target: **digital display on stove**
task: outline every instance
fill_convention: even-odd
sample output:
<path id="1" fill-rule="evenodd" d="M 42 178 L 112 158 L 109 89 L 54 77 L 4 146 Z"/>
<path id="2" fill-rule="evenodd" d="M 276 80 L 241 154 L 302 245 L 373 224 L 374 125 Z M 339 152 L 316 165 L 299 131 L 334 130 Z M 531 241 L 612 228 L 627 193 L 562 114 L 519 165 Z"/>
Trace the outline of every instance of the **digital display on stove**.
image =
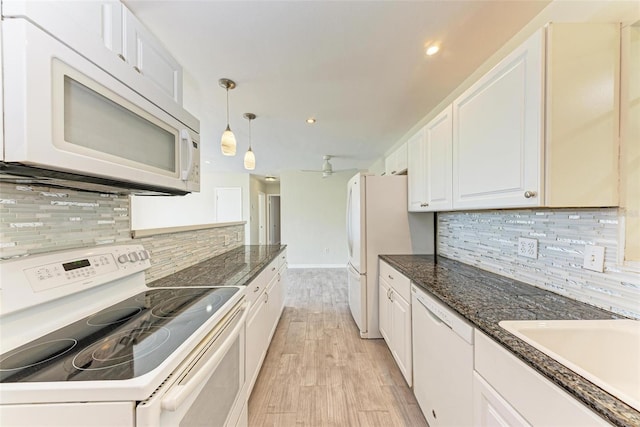
<path id="1" fill-rule="evenodd" d="M 76 269 L 90 266 L 90 263 L 88 259 L 84 259 L 82 260 L 74 261 L 67 263 L 63 263 L 62 265 L 65 271 L 75 270 Z"/>

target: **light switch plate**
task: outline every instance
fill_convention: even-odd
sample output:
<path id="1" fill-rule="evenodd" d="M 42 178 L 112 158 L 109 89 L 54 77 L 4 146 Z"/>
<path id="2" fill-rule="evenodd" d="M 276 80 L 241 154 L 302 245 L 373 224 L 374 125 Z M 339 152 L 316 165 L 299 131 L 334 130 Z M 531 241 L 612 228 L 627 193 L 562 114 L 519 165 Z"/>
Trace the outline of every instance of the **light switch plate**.
<path id="1" fill-rule="evenodd" d="M 538 251 L 538 243 L 537 239 L 523 238 L 522 237 L 518 239 L 518 255 L 521 256 L 534 259 L 537 259 Z"/>
<path id="2" fill-rule="evenodd" d="M 600 272 L 604 272 L 604 256 L 605 248 L 601 246 L 591 245 L 585 245 L 584 256 L 584 262 L 583 267 L 590 270 Z"/>

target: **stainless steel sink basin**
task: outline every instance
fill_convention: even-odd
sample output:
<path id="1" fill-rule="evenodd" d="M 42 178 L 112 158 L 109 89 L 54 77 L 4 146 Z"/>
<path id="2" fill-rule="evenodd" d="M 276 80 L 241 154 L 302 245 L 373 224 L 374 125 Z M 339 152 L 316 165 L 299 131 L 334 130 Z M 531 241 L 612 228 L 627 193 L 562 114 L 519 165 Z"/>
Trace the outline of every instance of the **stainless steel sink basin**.
<path id="1" fill-rule="evenodd" d="M 503 321 L 499 323 L 501 327 L 513 334 L 634 408 L 640 411 L 640 321 L 632 320 L 558 320 L 556 321 Z"/>

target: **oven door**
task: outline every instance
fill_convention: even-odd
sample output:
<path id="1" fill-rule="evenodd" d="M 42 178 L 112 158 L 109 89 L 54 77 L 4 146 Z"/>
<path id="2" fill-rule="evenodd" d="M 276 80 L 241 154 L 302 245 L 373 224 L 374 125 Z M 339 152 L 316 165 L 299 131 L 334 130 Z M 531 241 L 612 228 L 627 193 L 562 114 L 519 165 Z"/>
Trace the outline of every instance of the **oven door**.
<path id="1" fill-rule="evenodd" d="M 182 364 L 178 370 L 145 401 L 139 403 L 136 409 L 136 426 L 147 426 L 151 427 L 176 426 L 184 427 L 197 426 L 234 426 L 243 424 L 241 417 L 246 414 L 245 359 L 245 322 L 247 314 L 247 305 L 243 302 L 215 328 L 192 354 L 189 360 Z"/>

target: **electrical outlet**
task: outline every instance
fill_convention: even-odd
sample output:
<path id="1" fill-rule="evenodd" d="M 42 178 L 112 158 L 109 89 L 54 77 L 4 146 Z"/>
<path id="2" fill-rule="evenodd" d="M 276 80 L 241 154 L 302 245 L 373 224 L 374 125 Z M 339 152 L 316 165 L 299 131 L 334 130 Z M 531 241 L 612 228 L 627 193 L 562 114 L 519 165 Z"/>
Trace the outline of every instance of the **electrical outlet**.
<path id="1" fill-rule="evenodd" d="M 518 255 L 521 256 L 534 259 L 537 259 L 538 253 L 538 243 L 537 239 L 523 238 L 522 237 L 518 239 Z"/>
<path id="2" fill-rule="evenodd" d="M 584 261 L 583 268 L 588 269 L 593 271 L 602 272 L 604 271 L 604 256 L 605 248 L 601 246 L 591 245 L 585 245 L 584 256 Z"/>

